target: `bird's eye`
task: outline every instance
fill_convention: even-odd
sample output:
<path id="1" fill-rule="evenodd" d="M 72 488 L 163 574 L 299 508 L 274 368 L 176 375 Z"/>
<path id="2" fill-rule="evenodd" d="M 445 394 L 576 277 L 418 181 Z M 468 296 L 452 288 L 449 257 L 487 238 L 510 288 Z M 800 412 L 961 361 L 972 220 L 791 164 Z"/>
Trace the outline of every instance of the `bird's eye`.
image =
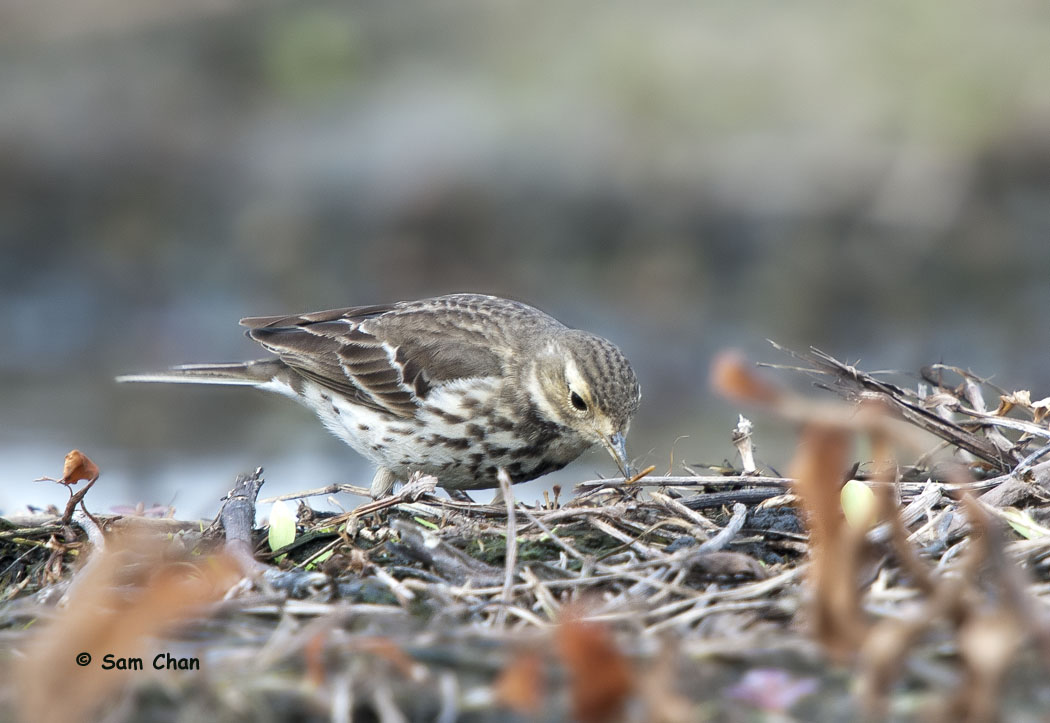
<path id="1" fill-rule="evenodd" d="M 587 411 L 587 405 L 586 403 L 579 394 L 573 391 L 570 396 L 570 401 L 572 405 L 576 410 L 581 411 Z"/>

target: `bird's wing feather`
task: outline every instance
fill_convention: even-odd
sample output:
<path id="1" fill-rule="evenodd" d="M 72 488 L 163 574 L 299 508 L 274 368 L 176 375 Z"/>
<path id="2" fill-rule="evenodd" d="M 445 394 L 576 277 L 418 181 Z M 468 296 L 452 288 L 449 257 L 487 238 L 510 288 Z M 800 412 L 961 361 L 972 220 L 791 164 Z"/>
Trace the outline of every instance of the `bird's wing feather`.
<path id="1" fill-rule="evenodd" d="M 358 306 L 292 315 L 287 315 L 248 317 L 240 320 L 240 324 L 250 329 L 301 326 L 309 324 L 348 319 L 353 320 L 362 320 L 389 312 L 395 309 L 395 305 L 381 305 Z"/>
<path id="2" fill-rule="evenodd" d="M 274 353 L 298 373 L 362 405 L 405 418 L 414 416 L 434 385 L 465 378 L 499 376 L 503 370 L 493 344 L 468 319 L 428 307 L 401 306 L 395 307 L 361 307 L 288 317 L 261 317 L 245 320 L 249 336 Z"/>

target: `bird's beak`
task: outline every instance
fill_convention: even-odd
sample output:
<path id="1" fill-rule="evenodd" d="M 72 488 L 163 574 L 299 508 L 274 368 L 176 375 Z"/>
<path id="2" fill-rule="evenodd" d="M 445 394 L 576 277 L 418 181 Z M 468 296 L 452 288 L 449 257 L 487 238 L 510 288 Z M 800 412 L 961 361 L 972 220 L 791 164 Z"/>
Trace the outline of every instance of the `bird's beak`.
<path id="1" fill-rule="evenodd" d="M 603 435 L 601 439 L 603 444 L 614 459 L 620 471 L 626 480 L 631 477 L 631 473 L 628 461 L 626 449 L 626 440 L 622 433 L 618 432 L 607 437 Z"/>

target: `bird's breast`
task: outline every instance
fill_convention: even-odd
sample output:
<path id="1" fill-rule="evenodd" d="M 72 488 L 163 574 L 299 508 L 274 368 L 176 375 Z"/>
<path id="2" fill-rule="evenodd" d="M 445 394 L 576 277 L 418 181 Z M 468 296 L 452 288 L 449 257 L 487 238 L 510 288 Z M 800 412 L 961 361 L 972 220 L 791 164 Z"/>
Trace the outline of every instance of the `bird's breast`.
<path id="1" fill-rule="evenodd" d="M 303 402 L 314 410 L 327 428 L 376 465 L 390 469 L 402 481 L 416 470 L 436 476 L 445 488 L 480 489 L 498 487 L 498 469 L 505 469 L 513 482 L 526 481 L 563 467 L 591 445 L 586 440 L 560 425 L 543 421 L 537 410 L 520 404 L 502 394 L 500 379 L 484 378 L 457 381 L 432 388 L 414 417 L 399 417 L 357 404 L 317 385 L 308 385 L 303 394 Z"/>

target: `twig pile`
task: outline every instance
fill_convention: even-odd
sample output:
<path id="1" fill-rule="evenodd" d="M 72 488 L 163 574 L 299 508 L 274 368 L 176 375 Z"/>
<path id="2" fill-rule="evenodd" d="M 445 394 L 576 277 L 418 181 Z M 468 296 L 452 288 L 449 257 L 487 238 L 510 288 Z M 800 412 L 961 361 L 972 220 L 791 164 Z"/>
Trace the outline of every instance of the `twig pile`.
<path id="1" fill-rule="evenodd" d="M 5 583 L 0 619 L 9 648 L 19 650 L 22 687 L 7 691 L 34 720 L 77 718 L 122 704 L 126 717 L 143 717 L 161 700 L 213 719 L 297 716 L 347 720 L 360 714 L 384 719 L 503 720 L 508 712 L 546 719 L 679 721 L 708 716 L 747 720 L 756 709 L 814 719 L 867 714 L 979 720 L 1035 712 L 1049 693 L 1050 627 L 1047 622 L 1050 464 L 1049 400 L 1000 391 L 968 372 L 940 365 L 922 371 L 924 383 L 907 390 L 814 351 L 799 356 L 804 372 L 844 399 L 819 402 L 775 386 L 732 356 L 716 361 L 712 383 L 724 396 L 800 424 L 801 442 L 787 478 L 764 473 L 755 462 L 753 425 L 743 418 L 732 436 L 742 462 L 739 469 L 581 483 L 567 500 L 558 489 L 537 506 L 516 504 L 506 483 L 501 504 L 482 505 L 441 498 L 430 478 L 415 479 L 396 495 L 333 518 L 300 503 L 295 542 L 272 552 L 251 522 L 262 471 L 243 477 L 212 527 L 99 516 L 78 518 L 81 530 L 101 524 L 107 540 L 92 551 L 68 520 L 0 528 L 0 581 Z M 100 599 L 137 622 L 136 650 L 187 649 L 202 661 L 198 675 L 142 674 L 96 678 L 90 693 L 58 699 L 44 692 L 83 672 L 62 657 L 69 630 L 88 625 L 99 656 L 117 637 L 94 624 Z M 138 558 L 113 539 L 115 527 L 163 525 L 176 545 L 138 545 Z M 135 600 L 156 600 L 159 588 L 166 603 L 154 626 L 143 625 Z M 221 550 L 215 569 L 237 568 L 237 582 L 222 587 L 200 554 Z M 164 587 L 149 575 L 132 575 L 116 599 L 110 590 L 127 566 L 160 570 Z M 184 568 L 210 580 L 206 587 L 173 585 L 169 577 Z M 71 557 L 85 554 L 109 574 L 71 573 Z M 349 485 L 335 485 L 294 497 L 363 491 Z M 55 618 L 33 636 L 20 631 L 28 620 Z M 174 616 L 182 595 L 193 612 Z"/>

